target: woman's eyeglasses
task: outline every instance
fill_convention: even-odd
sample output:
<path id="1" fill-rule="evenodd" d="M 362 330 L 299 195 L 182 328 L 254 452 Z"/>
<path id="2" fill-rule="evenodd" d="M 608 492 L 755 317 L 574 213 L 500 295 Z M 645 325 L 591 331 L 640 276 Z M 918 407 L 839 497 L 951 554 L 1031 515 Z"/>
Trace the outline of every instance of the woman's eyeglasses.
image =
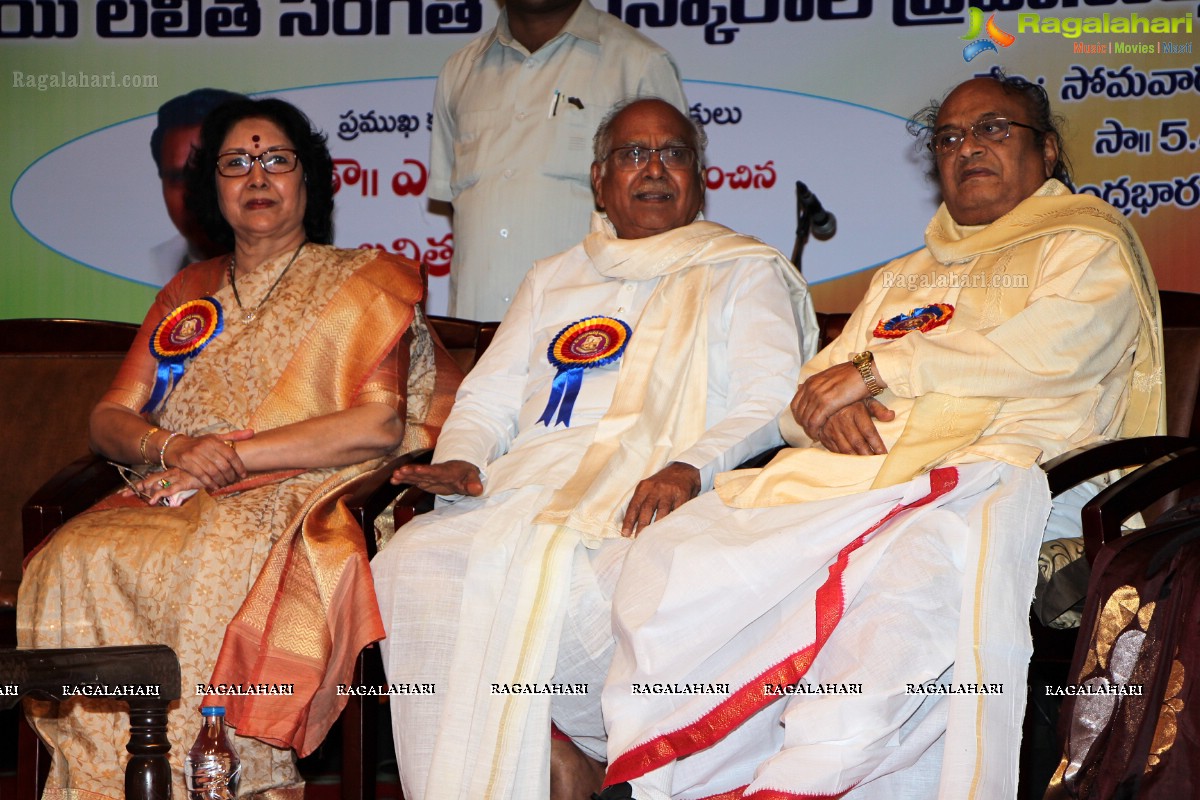
<path id="1" fill-rule="evenodd" d="M 231 152 L 218 155 L 216 162 L 218 173 L 225 177 L 241 177 L 249 174 L 253 168 L 254 163 L 258 162 L 264 171 L 270 174 L 285 174 L 294 171 L 300 162 L 295 150 L 288 148 L 272 148 L 257 156 L 241 152 Z"/>

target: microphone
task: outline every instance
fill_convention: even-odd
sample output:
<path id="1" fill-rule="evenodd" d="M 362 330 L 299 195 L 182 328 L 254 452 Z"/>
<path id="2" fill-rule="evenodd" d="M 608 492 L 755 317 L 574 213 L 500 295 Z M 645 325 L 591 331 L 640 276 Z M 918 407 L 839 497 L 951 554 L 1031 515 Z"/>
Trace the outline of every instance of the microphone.
<path id="1" fill-rule="evenodd" d="M 813 237 L 820 240 L 826 240 L 832 237 L 836 231 L 836 219 L 833 214 L 824 209 L 820 201 L 812 191 L 800 180 L 796 184 L 798 201 L 810 221 L 810 230 Z"/>

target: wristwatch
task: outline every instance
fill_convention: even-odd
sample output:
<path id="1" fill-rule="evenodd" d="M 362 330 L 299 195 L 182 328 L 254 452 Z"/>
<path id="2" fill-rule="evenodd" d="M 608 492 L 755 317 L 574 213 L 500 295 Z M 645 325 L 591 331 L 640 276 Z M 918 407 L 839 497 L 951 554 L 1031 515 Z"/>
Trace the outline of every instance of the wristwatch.
<path id="1" fill-rule="evenodd" d="M 852 356 L 851 362 L 859 371 L 872 397 L 879 395 L 883 391 L 883 387 L 879 386 L 872 368 L 873 362 L 873 354 L 869 351 L 864 351 Z"/>

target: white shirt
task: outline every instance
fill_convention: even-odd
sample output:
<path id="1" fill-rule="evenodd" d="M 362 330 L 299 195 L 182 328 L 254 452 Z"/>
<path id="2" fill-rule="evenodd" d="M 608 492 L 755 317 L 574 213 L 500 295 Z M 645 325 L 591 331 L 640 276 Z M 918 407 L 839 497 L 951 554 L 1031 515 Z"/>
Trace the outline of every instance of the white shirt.
<path id="1" fill-rule="evenodd" d="M 605 114 L 619 101 L 634 96 L 658 96 L 688 113 L 676 66 L 667 52 L 611 15 L 599 12 L 584 0 L 558 35 L 532 54 L 511 35 L 504 10 L 494 30 L 451 56 L 439 75 L 435 96 L 428 196 L 453 203 L 454 252 L 450 276 L 450 314 L 480 320 L 502 318 L 521 279 L 535 260 L 556 254 L 578 243 L 587 233 L 594 204 L 590 183 L 593 136 Z"/>
<path id="2" fill-rule="evenodd" d="M 560 486 L 575 470 L 614 394 L 620 362 L 587 370 L 567 428 L 560 424 L 549 427 L 537 421 L 546 408 L 556 371 L 547 358 L 548 345 L 559 331 L 578 320 L 595 315 L 611 316 L 629 323 L 636 338 L 638 320 L 660 279 L 633 281 L 605 278 L 593 267 L 581 245 L 557 256 L 537 263 L 524 280 L 491 345 L 459 389 L 452 412 L 439 437 L 433 462 L 464 460 L 486 470 L 485 495 L 528 485 Z M 759 259 L 740 259 L 714 269 L 708 303 L 708 356 L 707 431 L 696 443 L 675 458 L 700 469 L 703 489 L 711 488 L 713 476 L 782 441 L 774 420 L 793 397 L 801 361 L 799 336 L 787 286 L 771 264 Z"/>

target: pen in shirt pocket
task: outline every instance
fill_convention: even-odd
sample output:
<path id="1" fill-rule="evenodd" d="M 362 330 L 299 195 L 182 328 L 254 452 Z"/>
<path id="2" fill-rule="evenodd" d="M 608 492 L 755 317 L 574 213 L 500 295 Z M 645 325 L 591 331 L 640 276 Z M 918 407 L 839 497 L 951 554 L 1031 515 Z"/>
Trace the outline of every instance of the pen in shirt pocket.
<path id="1" fill-rule="evenodd" d="M 548 114 L 548 119 L 553 118 L 557 113 L 557 109 L 563 96 L 560 90 L 556 89 L 551 96 Z M 573 106 L 582 111 L 585 107 L 581 99 L 574 96 L 567 96 L 566 99 L 567 104 Z"/>

